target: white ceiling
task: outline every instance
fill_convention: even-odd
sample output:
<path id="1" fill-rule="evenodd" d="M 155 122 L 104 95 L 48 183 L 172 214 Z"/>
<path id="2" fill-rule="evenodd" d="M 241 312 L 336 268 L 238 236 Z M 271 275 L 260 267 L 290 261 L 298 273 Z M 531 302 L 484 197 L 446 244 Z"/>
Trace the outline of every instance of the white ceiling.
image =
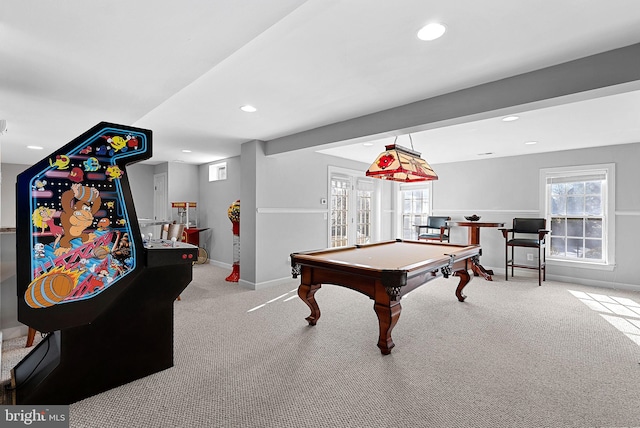
<path id="1" fill-rule="evenodd" d="M 0 10 L 0 119 L 7 119 L 8 131 L 0 137 L 0 155 L 3 163 L 33 164 L 102 120 L 152 129 L 154 133 L 154 163 L 179 160 L 196 165 L 240 154 L 240 144 L 253 140 L 269 141 L 493 81 L 640 42 L 640 2 L 636 0 L 557 0 L 553 1 L 475 0 L 306 0 L 92 0 L 3 0 Z M 507 123 L 493 117 L 411 133 L 416 150 L 424 152 L 430 164 L 574 148 L 640 142 L 640 87 L 631 85 L 628 91 L 543 108 L 515 111 L 522 119 Z M 383 140 L 377 133 L 373 147 L 362 147 L 362 139 L 326 146 L 326 153 L 368 162 L 405 130 L 389 130 Z M 416 39 L 416 31 L 430 21 L 442 21 L 449 31 L 440 39 L 429 43 Z M 258 107 L 257 113 L 244 113 L 238 108 L 246 103 Z M 407 136 L 400 136 L 397 143 L 410 147 Z M 26 145 L 44 146 L 44 152 L 26 149 Z M 524 145 L 529 140 L 539 141 L 537 145 Z"/>

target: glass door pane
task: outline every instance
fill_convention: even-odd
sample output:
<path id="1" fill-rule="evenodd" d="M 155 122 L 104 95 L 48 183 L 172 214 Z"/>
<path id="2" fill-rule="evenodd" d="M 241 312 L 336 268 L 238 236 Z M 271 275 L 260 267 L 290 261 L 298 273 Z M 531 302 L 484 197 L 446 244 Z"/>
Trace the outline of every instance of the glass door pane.
<path id="1" fill-rule="evenodd" d="M 348 226 L 349 212 L 348 214 L 350 181 L 348 178 L 336 177 L 331 177 L 331 226 L 330 247 L 339 247 L 348 245 L 348 234 L 349 230 Z"/>

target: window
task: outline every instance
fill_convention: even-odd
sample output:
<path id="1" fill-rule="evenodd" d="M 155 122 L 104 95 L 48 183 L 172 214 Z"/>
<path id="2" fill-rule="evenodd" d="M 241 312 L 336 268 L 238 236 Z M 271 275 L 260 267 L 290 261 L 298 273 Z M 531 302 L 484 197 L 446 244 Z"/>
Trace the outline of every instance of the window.
<path id="1" fill-rule="evenodd" d="M 402 239 L 417 239 L 418 235 L 416 225 L 425 224 L 430 213 L 430 194 L 431 184 L 426 185 L 423 183 L 417 185 L 403 184 L 400 187 L 400 195 L 402 211 L 401 210 Z"/>
<path id="2" fill-rule="evenodd" d="M 583 263 L 584 266 L 614 267 L 614 246 L 613 242 L 615 221 L 614 192 L 615 164 L 576 167 L 541 169 L 541 189 L 544 189 L 544 213 L 551 231 L 546 249 L 549 262 Z"/>
<path id="3" fill-rule="evenodd" d="M 209 181 L 226 180 L 227 176 L 227 167 L 226 162 L 221 163 L 209 165 Z"/>

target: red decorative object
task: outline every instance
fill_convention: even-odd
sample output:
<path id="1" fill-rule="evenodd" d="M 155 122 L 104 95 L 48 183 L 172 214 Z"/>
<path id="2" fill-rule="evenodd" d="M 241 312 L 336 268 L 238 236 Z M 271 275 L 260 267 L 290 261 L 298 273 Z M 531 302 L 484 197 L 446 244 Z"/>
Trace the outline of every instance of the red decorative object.
<path id="1" fill-rule="evenodd" d="M 377 164 L 382 169 L 386 169 L 395 159 L 395 157 L 388 152 L 383 155 L 379 157 Z"/>

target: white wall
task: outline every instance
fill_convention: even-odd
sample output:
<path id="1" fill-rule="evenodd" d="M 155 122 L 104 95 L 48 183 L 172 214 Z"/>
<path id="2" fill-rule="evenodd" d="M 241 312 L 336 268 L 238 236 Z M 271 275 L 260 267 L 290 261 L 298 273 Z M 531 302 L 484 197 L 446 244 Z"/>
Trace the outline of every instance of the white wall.
<path id="1" fill-rule="evenodd" d="M 168 191 L 167 193 L 169 205 L 173 202 L 198 202 L 200 181 L 199 181 L 198 166 L 194 165 L 176 162 L 170 162 L 168 165 Z M 177 210 L 169 208 L 172 220 L 178 220 L 177 214 Z"/>
<path id="2" fill-rule="evenodd" d="M 22 326 L 17 319 L 17 290 L 16 257 L 16 232 L 0 233 L 0 328 L 4 340 L 14 337 L 20 336 L 26 333 L 26 328 L 21 328 Z"/>
<path id="3" fill-rule="evenodd" d="M 0 226 L 5 227 L 16 227 L 15 206 L 15 194 L 16 176 L 31 166 L 29 165 L 11 164 L 3 163 L 0 168 L 1 179 L 0 198 Z"/>
<path id="4" fill-rule="evenodd" d="M 256 288 L 290 277 L 289 253 L 327 247 L 327 222 L 321 212 L 329 207 L 320 203 L 321 198 L 327 198 L 328 166 L 334 166 L 364 171 L 369 165 L 306 151 L 300 151 L 271 156 L 264 156 L 263 145 L 254 143 L 243 154 L 250 153 L 246 158 L 227 158 L 228 180 L 208 183 L 208 167 L 174 163 L 166 167 L 133 165 L 129 174 L 138 215 L 142 215 L 147 206 L 152 206 L 153 174 L 164 168 L 169 172 L 169 201 L 184 200 L 198 200 L 199 226 L 212 228 L 211 240 L 207 242 L 212 260 L 224 264 L 232 264 L 232 239 L 231 224 L 227 217 L 227 207 L 242 194 L 247 199 L 241 207 L 252 207 L 252 212 L 242 211 L 250 219 L 250 223 L 241 224 L 241 279 Z M 612 272 L 548 266 L 548 278 L 615 287 L 640 288 L 640 279 L 637 274 L 636 243 L 640 237 L 640 194 L 637 190 L 640 177 L 637 161 L 640 157 L 640 143 L 467 162 L 433 165 L 440 179 L 433 183 L 433 209 L 435 215 L 446 214 L 457 220 L 474 213 L 489 221 L 503 221 L 510 227 L 513 217 L 540 215 L 538 182 L 540 168 L 616 162 L 616 267 Z M 483 266 L 503 272 L 504 260 L 504 240 L 496 229 L 485 229 L 481 231 L 482 259 Z M 2 213 L 13 220 L 3 226 L 15 225 L 14 208 L 15 204 L 14 191 L 15 176 L 27 166 L 2 164 Z M 381 239 L 393 239 L 391 203 L 393 183 L 386 183 L 381 209 L 384 215 Z M 467 229 L 457 228 L 452 231 L 452 242 L 467 242 Z"/>
<path id="5" fill-rule="evenodd" d="M 328 237 L 328 221 L 322 213 L 328 209 L 328 205 L 321 204 L 321 198 L 331 199 L 328 193 L 328 167 L 333 166 L 365 172 L 370 165 L 307 151 L 293 152 L 270 157 L 265 156 L 259 143 L 249 155 L 255 157 L 249 163 L 255 162 L 256 180 L 255 215 L 251 216 L 241 208 L 241 212 L 256 223 L 247 226 L 255 233 L 255 238 L 248 242 L 246 236 L 242 241 L 240 268 L 242 280 L 251 283 L 255 288 L 259 288 L 273 281 L 290 278 L 290 269 L 289 255 L 293 252 L 317 249 L 327 247 Z M 381 207 L 388 218 L 391 198 L 390 187 L 386 186 Z M 388 220 L 382 230 L 381 239 L 391 239 L 391 224 Z M 241 221 L 241 238 L 243 234 L 244 216 Z M 255 251 L 255 256 L 251 254 L 245 258 L 247 251 Z M 243 150 L 243 169 L 246 158 Z M 243 263 L 250 259 L 250 267 Z M 243 198 L 245 195 L 245 187 L 243 183 Z M 252 242 L 254 247 L 246 249 Z"/>
<path id="6" fill-rule="evenodd" d="M 138 164 L 127 166 L 126 170 L 128 179 L 130 185 L 136 212 L 137 218 L 153 218 L 153 181 L 154 165 Z"/>
<path id="7" fill-rule="evenodd" d="M 640 177 L 637 161 L 640 157 L 640 143 L 467 162 L 433 165 L 440 179 L 433 183 L 433 210 L 435 215 L 450 215 L 454 219 L 463 219 L 464 215 L 479 214 L 484 220 L 503 222 L 509 227 L 514 217 L 539 216 L 539 169 L 544 168 L 583 164 L 616 163 L 616 268 L 612 271 L 604 271 L 548 266 L 547 278 L 600 286 L 640 289 L 640 279 L 637 274 L 635 244 L 640 236 L 640 231 L 636 225 L 640 219 L 640 194 L 637 190 Z M 274 156 L 264 156 L 261 144 L 254 144 L 248 152 L 250 158 L 248 167 L 258 171 L 254 182 L 248 183 L 247 188 L 255 188 L 253 224 L 241 224 L 241 233 L 244 237 L 241 259 L 241 278 L 255 288 L 289 277 L 288 255 L 293 252 L 327 247 L 327 222 L 320 213 L 312 212 L 327 207 L 320 205 L 320 199 L 327 196 L 327 171 L 329 165 L 365 171 L 368 165 L 314 153 L 301 151 Z M 482 229 L 481 244 L 483 248 L 482 264 L 488 268 L 494 268 L 498 275 L 504 274 L 504 240 L 498 229 Z M 381 240 L 394 238 L 391 225 L 391 192 L 385 190 L 383 206 L 386 224 L 382 228 Z M 452 243 L 467 243 L 467 228 L 454 228 L 452 232 Z M 520 270 L 519 275 L 532 275 L 534 271 Z M 244 236 L 242 230 L 251 230 L 255 236 Z M 229 230 L 229 248 L 232 243 Z M 308 210 L 307 214 L 295 210 Z"/>
<path id="8" fill-rule="evenodd" d="M 634 225 L 640 213 L 640 198 L 633 183 L 640 183 L 640 177 L 634 161 L 640 158 L 640 144 L 626 145 L 477 161 L 436 165 L 440 179 L 433 183 L 433 209 L 435 215 L 450 215 L 454 219 L 463 219 L 465 215 L 479 214 L 487 221 L 504 222 L 508 227 L 516 216 L 540 216 L 539 197 L 539 168 L 569 165 L 615 162 L 617 166 L 617 195 L 625 195 L 617 198 L 617 227 L 616 248 L 618 267 L 612 272 L 562 268 L 555 266 L 548 266 L 548 278 L 571 281 L 578 280 L 586 284 L 610 286 L 638 286 L 639 281 L 633 268 L 634 241 L 639 237 Z M 252 270 L 256 287 L 287 276 L 289 267 L 287 257 L 291 252 L 327 247 L 327 224 L 320 212 L 300 213 L 295 210 L 319 210 L 327 207 L 320 205 L 321 197 L 327 197 L 327 170 L 329 165 L 362 170 L 368 166 L 314 153 L 301 152 L 263 158 L 266 174 L 260 180 L 256 197 L 255 240 L 256 252 L 254 266 L 243 265 L 245 270 Z M 504 273 L 504 241 L 498 229 L 483 229 L 480 236 L 483 249 L 482 263 L 486 267 Z M 392 214 L 390 192 L 385 192 L 383 210 L 385 218 L 381 240 L 394 238 L 391 227 Z M 452 243 L 467 243 L 467 232 L 466 228 L 453 228 Z M 530 271 L 520 271 L 519 275 L 530 275 Z M 246 275 L 245 280 L 252 282 L 252 278 Z"/>
<path id="9" fill-rule="evenodd" d="M 200 189 L 198 199 L 199 207 L 198 211 L 199 227 L 204 228 L 210 229 L 200 234 L 201 244 L 208 250 L 210 258 L 214 263 L 225 266 L 231 266 L 233 259 L 233 243 L 232 224 L 228 217 L 227 210 L 232 203 L 240 198 L 241 167 L 239 156 L 214 162 L 214 163 L 227 162 L 227 179 L 209 182 L 209 164 L 200 165 L 198 171 Z"/>

